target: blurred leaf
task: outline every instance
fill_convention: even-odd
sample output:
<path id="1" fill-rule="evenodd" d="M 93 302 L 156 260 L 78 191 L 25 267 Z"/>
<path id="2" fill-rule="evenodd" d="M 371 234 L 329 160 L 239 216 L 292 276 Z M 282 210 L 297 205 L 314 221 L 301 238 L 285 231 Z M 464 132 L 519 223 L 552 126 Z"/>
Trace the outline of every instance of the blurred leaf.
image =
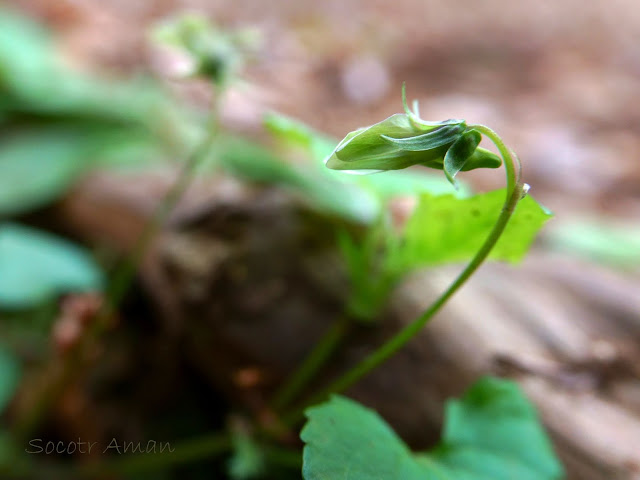
<path id="1" fill-rule="evenodd" d="M 616 223 L 609 221 L 594 219 L 586 220 L 568 221 L 557 225 L 547 233 L 545 237 L 550 244 L 551 248 L 604 263 L 625 268 L 632 268 L 640 265 L 640 228 L 634 225 Z"/>
<path id="2" fill-rule="evenodd" d="M 80 174 L 90 167 L 135 164 L 161 156 L 169 142 L 178 143 L 186 122 L 177 121 L 179 115 L 156 84 L 148 80 L 111 81 L 74 71 L 61 61 L 51 35 L 45 28 L 26 17 L 0 9 L 0 123 L 3 127 L 0 139 L 0 216 L 20 214 L 49 202 L 67 190 Z M 167 125 L 178 125 L 166 135 Z"/>
<path id="3" fill-rule="evenodd" d="M 11 90 L 16 93 L 28 95 L 30 92 L 42 89 L 46 82 L 50 82 L 50 78 L 42 77 L 42 73 L 49 73 L 55 69 L 55 58 L 50 47 L 51 39 L 47 31 L 38 24 L 23 16 L 3 9 L 0 13 L 0 90 Z"/>
<path id="4" fill-rule="evenodd" d="M 37 230 L 11 223 L 2 223 L 0 227 L 0 308 L 11 309 L 29 308 L 57 294 L 66 292 L 99 290 L 102 286 L 102 274 L 89 255 L 79 247 L 53 235 Z"/>
<path id="5" fill-rule="evenodd" d="M 551 445 L 540 424 L 535 411 L 515 383 L 493 378 L 485 378 L 476 383 L 461 400 L 452 400 L 447 405 L 443 439 L 433 451 L 426 453 L 412 453 L 409 449 L 377 413 L 347 398 L 335 396 L 328 402 L 307 410 L 308 421 L 301 433 L 301 438 L 305 442 L 303 472 L 304 480 L 332 480 L 337 479 L 364 480 L 392 479 L 415 480 L 435 479 L 442 480 L 553 480 L 564 477 L 562 467 L 554 455 Z"/>
<path id="6" fill-rule="evenodd" d="M 324 166 L 323 160 L 331 153 L 337 144 L 337 140 L 333 139 L 318 132 L 300 121 L 274 112 L 271 112 L 264 116 L 263 122 L 266 129 L 277 138 L 291 145 L 297 145 L 306 149 L 313 159 Z"/>
<path id="7" fill-rule="evenodd" d="M 372 190 L 379 196 L 384 199 L 427 193 L 433 195 L 438 195 L 449 194 L 459 198 L 463 198 L 470 195 L 471 191 L 467 184 L 458 181 L 459 189 L 454 191 L 448 181 L 440 175 L 435 175 L 415 169 L 407 170 L 390 171 L 380 174 L 361 176 L 353 176 L 341 175 L 339 171 L 334 174 L 340 175 L 349 181 L 361 186 Z"/>
<path id="8" fill-rule="evenodd" d="M 0 215 L 13 215 L 24 212 L 50 201 L 65 191 L 85 167 L 83 160 L 87 152 L 87 142 L 76 132 L 61 129 L 26 133 L 11 137 L 0 144 Z"/>
<path id="9" fill-rule="evenodd" d="M 324 175 L 317 175 L 314 167 L 307 171 L 303 167 L 286 163 L 263 147 L 243 139 L 227 136 L 216 143 L 214 154 L 216 159 L 226 171 L 246 180 L 277 185 L 290 189 L 300 194 L 302 199 L 319 210 L 355 221 L 368 222 L 377 215 L 379 205 L 377 199 L 370 193 L 354 187 L 340 183 Z"/>
<path id="10" fill-rule="evenodd" d="M 233 448 L 233 454 L 229 462 L 228 471 L 231 478 L 235 480 L 245 480 L 257 477 L 264 472 L 265 467 L 263 454 L 260 445 L 256 444 L 252 438 L 245 434 L 235 433 L 232 438 Z"/>
<path id="11" fill-rule="evenodd" d="M 9 132 L 0 138 L 0 215 L 15 215 L 23 213 L 48 203 L 65 193 L 81 174 L 92 168 L 103 166 L 113 167 L 118 166 L 142 165 L 162 157 L 160 146 L 147 134 L 137 129 L 125 129 L 95 124 L 75 125 L 69 122 L 57 122 L 61 126 L 47 126 L 39 128 L 31 128 L 17 132 Z"/>
<path id="12" fill-rule="evenodd" d="M 450 195 L 434 196 L 426 194 L 421 196 L 419 204 L 409 220 L 401 237 L 392 247 L 388 260 L 390 269 L 396 271 L 404 271 L 415 267 L 468 260 L 474 255 L 485 240 L 500 214 L 506 190 L 502 189 L 462 199 Z M 539 230 L 552 215 L 528 195 L 518 205 L 503 234 L 488 258 L 517 263 L 525 256 Z"/>
<path id="13" fill-rule="evenodd" d="M 345 231 L 339 232 L 338 243 L 341 252 L 345 260 L 350 289 L 346 309 L 350 318 L 365 323 L 370 323 L 375 319 L 388 300 L 389 295 L 396 283 L 397 277 L 382 269 L 387 266 L 379 260 L 385 256 L 384 246 L 388 240 L 389 233 L 383 217 L 377 222 L 369 227 L 361 240 L 357 241 Z"/>
<path id="14" fill-rule="evenodd" d="M 45 28 L 26 17 L 4 10 L 0 10 L 0 91 L 3 95 L 0 101 L 0 111 L 6 115 L 25 114 L 49 117 L 61 116 L 113 122 L 143 121 L 157 103 L 159 91 L 147 82 L 107 83 L 100 79 L 75 72 L 63 63 L 55 48 L 52 37 Z"/>
<path id="15" fill-rule="evenodd" d="M 0 416 L 3 412 L 12 398 L 19 383 L 21 372 L 20 366 L 16 358 L 7 350 L 0 345 Z"/>

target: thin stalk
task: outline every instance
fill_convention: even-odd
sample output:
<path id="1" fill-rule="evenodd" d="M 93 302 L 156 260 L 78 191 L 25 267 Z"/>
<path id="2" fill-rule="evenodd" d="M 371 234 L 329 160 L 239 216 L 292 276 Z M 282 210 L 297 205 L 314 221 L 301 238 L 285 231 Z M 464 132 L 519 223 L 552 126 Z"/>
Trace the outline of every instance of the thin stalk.
<path id="1" fill-rule="evenodd" d="M 197 167 L 208 154 L 213 144 L 218 131 L 217 113 L 214 113 L 210 121 L 206 136 L 184 163 L 174 184 L 162 199 L 160 204 L 155 211 L 151 220 L 147 222 L 142 233 L 136 243 L 133 253 L 115 272 L 106 294 L 104 311 L 99 313 L 98 318 L 104 317 L 108 318 L 122 301 L 132 282 L 136 272 L 145 254 L 164 223 L 184 194 L 193 179 Z"/>
<path id="2" fill-rule="evenodd" d="M 302 467 L 302 454 L 300 450 L 294 450 L 273 446 L 263 446 L 263 453 L 268 463 L 282 467 L 287 468 L 300 470 Z"/>
<path id="3" fill-rule="evenodd" d="M 469 263 L 465 268 L 437 300 L 429 307 L 415 320 L 404 328 L 380 347 L 320 392 L 312 397 L 305 405 L 310 405 L 325 400 L 330 394 L 342 392 L 347 389 L 388 359 L 405 345 L 425 326 L 442 307 L 462 286 L 473 274 L 485 260 L 502 234 L 517 205 L 523 194 L 523 186 L 520 181 L 521 175 L 520 163 L 514 153 L 508 149 L 500 137 L 491 129 L 483 125 L 473 125 L 468 129 L 474 129 L 487 136 L 497 147 L 505 165 L 507 189 L 505 201 L 500 214 L 494 226 L 483 244 Z M 286 424 L 291 424 L 300 420 L 304 411 L 304 406 L 281 419 Z"/>
<path id="4" fill-rule="evenodd" d="M 214 458 L 227 453 L 233 450 L 233 443 L 227 432 L 216 432 L 183 441 L 162 452 L 146 452 L 130 455 L 113 460 L 108 460 L 80 466 L 69 472 L 71 478 L 90 478 L 107 474 L 116 475 L 132 475 L 159 470 L 166 470 L 171 467 L 183 465 L 202 460 Z M 288 449 L 271 445 L 263 445 L 261 450 L 267 462 L 287 468 L 298 469 L 302 466 L 301 451 Z"/>
<path id="5" fill-rule="evenodd" d="M 92 341 L 106 329 L 108 322 L 130 287 L 137 269 L 145 253 L 173 209 L 182 197 L 192 180 L 197 167 L 207 155 L 218 133 L 219 117 L 219 94 L 216 98 L 207 125 L 207 129 L 205 137 L 183 164 L 177 179 L 160 203 L 138 239 L 132 253 L 116 270 L 104 296 L 104 300 L 89 329 L 74 348 L 66 353 L 61 363 L 52 371 L 48 371 L 48 379 L 41 392 L 34 401 L 34 405 L 26 411 L 23 417 L 16 420 L 15 435 L 19 438 L 26 438 L 41 422 L 46 413 L 63 392 L 65 387 L 84 366 L 83 358 Z"/>
<path id="6" fill-rule="evenodd" d="M 332 324 L 312 350 L 306 357 L 303 362 L 288 379 L 284 385 L 277 391 L 272 402 L 272 407 L 276 410 L 280 410 L 288 405 L 304 388 L 328 360 L 342 342 L 347 333 L 350 321 L 347 315 L 342 315 Z"/>
<path id="7" fill-rule="evenodd" d="M 79 467 L 75 472 L 77 477 L 84 478 L 107 474 L 130 475 L 149 471 L 165 469 L 172 466 L 181 465 L 204 459 L 211 458 L 232 450 L 232 443 L 227 433 L 214 433 L 184 441 L 171 448 L 167 448 L 162 452 L 145 452 L 127 456 L 117 460 L 100 462 Z"/>

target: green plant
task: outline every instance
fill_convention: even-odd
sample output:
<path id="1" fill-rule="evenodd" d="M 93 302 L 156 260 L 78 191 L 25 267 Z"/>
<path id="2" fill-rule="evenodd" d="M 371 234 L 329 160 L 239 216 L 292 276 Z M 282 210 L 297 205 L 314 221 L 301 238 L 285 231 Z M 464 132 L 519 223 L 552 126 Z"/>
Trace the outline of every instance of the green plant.
<path id="1" fill-rule="evenodd" d="M 494 168 L 500 165 L 500 159 L 490 152 L 477 149 L 483 134 L 498 148 L 505 165 L 507 181 L 502 208 L 486 238 L 479 246 L 467 266 L 437 300 L 420 317 L 307 402 L 312 404 L 349 387 L 373 370 L 410 341 L 469 278 L 494 249 L 505 230 L 519 203 L 527 194 L 529 187 L 521 182 L 519 161 L 494 131 L 483 125 L 467 126 L 463 120 L 449 120 L 442 122 L 425 122 L 407 107 L 405 91 L 403 86 L 404 114 L 396 114 L 377 124 L 350 132 L 326 160 L 327 167 L 342 170 L 379 172 L 420 165 L 444 170 L 447 179 L 455 185 L 454 178 L 459 171 L 485 167 Z M 307 411 L 311 421 L 303 431 L 302 437 L 307 443 L 303 473 L 306 479 L 334 478 L 346 475 L 358 479 L 379 478 L 381 470 L 383 478 L 428 478 L 431 474 L 443 478 L 462 478 L 460 472 L 454 475 L 455 469 L 461 467 L 470 472 L 468 478 L 524 478 L 560 478 L 562 472 L 534 418 L 529 418 L 537 436 L 543 440 L 540 453 L 549 467 L 543 472 L 514 467 L 511 459 L 496 461 L 478 456 L 456 455 L 449 437 L 439 450 L 454 459 L 452 472 L 434 464 L 430 468 L 420 461 L 411 461 L 404 447 L 393 453 L 395 441 L 390 435 L 381 434 L 380 444 L 373 442 L 380 456 L 356 445 L 318 449 L 313 441 L 320 441 L 324 446 L 344 441 L 355 427 L 359 431 L 357 443 L 364 437 L 371 443 L 367 430 L 354 419 L 358 414 L 344 400 L 334 399 L 330 404 Z M 381 303 L 374 301 L 384 297 L 402 274 L 427 262 L 466 257 L 468 247 L 475 248 L 475 242 L 466 240 L 459 246 L 465 231 L 471 239 L 485 222 L 478 221 L 479 228 L 466 216 L 463 229 L 440 230 L 438 223 L 426 225 L 433 207 L 425 196 L 400 242 L 374 231 L 359 249 L 347 240 L 342 242 L 348 261 L 352 282 L 356 287 L 350 314 L 368 319 L 375 315 Z M 338 344 L 346 322 L 341 318 L 282 390 L 276 405 L 286 404 L 319 369 Z M 503 255 L 504 259 L 517 260 L 524 254 L 533 237 L 548 215 L 533 201 L 523 213 L 525 228 L 513 231 Z M 485 197 L 470 198 L 472 217 L 481 217 L 492 197 L 491 193 Z M 342 422 L 353 423 L 344 427 L 345 431 L 331 434 L 322 429 Z M 491 398 L 497 392 L 483 392 L 484 384 L 478 384 L 470 395 Z M 448 205 L 456 200 L 450 198 L 443 201 L 448 215 L 457 215 L 461 210 Z M 460 437 L 468 436 L 474 427 L 472 423 L 460 427 Z M 498 434 L 503 444 L 493 446 L 509 449 L 509 440 Z M 378 463 L 369 461 L 364 455 L 369 453 L 372 457 L 384 459 Z M 489 425 L 492 420 L 480 413 L 479 420 Z M 352 452 L 346 458 L 331 452 Z M 505 388 L 517 391 L 517 386 L 504 384 Z M 507 403 L 501 405 L 508 412 L 512 406 Z M 320 416 L 327 410 L 336 415 Z M 519 450 L 526 457 L 526 445 Z M 515 405 L 523 399 L 512 398 Z M 320 417 L 321 426 L 313 428 Z M 379 428 L 365 422 L 371 428 Z"/>
<path id="2" fill-rule="evenodd" d="M 476 480 L 511 478 L 557 479 L 563 474 L 533 409 L 513 383 L 488 378 L 477 383 L 462 400 L 448 403 L 446 428 L 439 446 L 427 453 L 413 454 L 375 413 L 337 394 L 362 378 L 404 346 L 429 321 L 487 258 L 517 263 L 550 215 L 527 194 L 528 187 L 521 182 L 518 159 L 491 128 L 462 121 L 426 122 L 419 117 L 417 104 L 409 110 L 403 86 L 403 111 L 372 126 L 351 132 L 339 144 L 292 119 L 271 113 L 264 125 L 282 144 L 303 147 L 312 161 L 301 166 L 282 162 L 277 152 L 222 130 L 218 117 L 218 99 L 237 74 L 252 38 L 220 31 L 204 20 L 189 16 L 159 28 L 157 36 L 193 56 L 193 74 L 205 77 L 213 88 L 213 102 L 207 121 L 166 101 L 156 84 L 126 85 L 107 95 L 108 85 L 70 73 L 53 60 L 50 42 L 42 30 L 9 14 L 0 18 L 0 85 L 6 100 L 0 107 L 4 129 L 0 156 L 0 214 L 13 217 L 44 205 L 63 194 L 81 174 L 98 165 L 116 165 L 157 155 L 166 148 L 185 157 L 174 184 L 160 204 L 131 255 L 107 276 L 83 249 L 46 233 L 11 222 L 0 225 L 0 311 L 31 309 L 67 292 L 103 289 L 105 300 L 90 329 L 52 378 L 33 408 L 14 421 L 14 437 L 0 429 L 0 470 L 9 465 L 11 474 L 25 477 L 39 468 L 23 456 L 17 440 L 38 427 L 51 405 L 86 362 L 86 346 L 100 336 L 130 286 L 141 257 L 194 176 L 218 168 L 251 182 L 275 184 L 297 196 L 313 209 L 342 219 L 342 225 L 357 226 L 332 232 L 343 255 L 351 289 L 344 310 L 306 360 L 274 396 L 271 425 L 255 419 L 175 445 L 175 452 L 155 456 L 131 455 L 84 467 L 62 468 L 64 478 L 92 478 L 99 474 L 138 475 L 229 453 L 228 473 L 233 479 L 258 478 L 276 466 L 290 472 L 300 469 L 300 451 L 281 445 L 280 438 L 296 430 L 307 411 L 308 421 L 303 430 L 305 479 L 430 478 Z M 314 392 L 309 386 L 356 322 L 375 327 L 392 291 L 408 274 L 420 268 L 464 260 L 469 262 L 448 289 L 416 320 L 327 387 Z M 482 168 L 498 168 L 504 163 L 508 185 L 503 189 L 475 196 L 457 177 L 459 172 Z M 17 388 L 21 369 L 13 353 L 0 344 L 0 414 Z M 409 220 L 400 230 L 390 224 L 388 200 L 400 195 L 415 195 L 419 201 Z M 420 166 L 444 171 L 444 179 L 401 169 Z M 48 167 L 39 175 L 28 175 L 43 165 L 39 151 L 48 150 Z M 496 145 L 499 155 L 479 147 L 483 135 Z M 346 171 L 386 172 L 378 175 L 343 175 Z M 21 36 L 18 43 L 4 37 Z M 24 128 L 25 117 L 33 121 Z"/>
<path id="3" fill-rule="evenodd" d="M 561 478 L 562 468 L 554 456 L 551 445 L 539 424 L 535 411 L 516 386 L 511 382 L 490 378 L 480 379 L 460 400 L 452 400 L 447 403 L 442 439 L 437 446 L 428 452 L 413 453 L 376 413 L 349 399 L 337 396 L 319 406 L 310 408 L 307 413 L 309 419 L 300 436 L 306 444 L 304 455 L 303 477 L 307 480 L 346 478 L 361 480 L 381 478 L 388 479 L 489 480 L 540 480 Z"/>

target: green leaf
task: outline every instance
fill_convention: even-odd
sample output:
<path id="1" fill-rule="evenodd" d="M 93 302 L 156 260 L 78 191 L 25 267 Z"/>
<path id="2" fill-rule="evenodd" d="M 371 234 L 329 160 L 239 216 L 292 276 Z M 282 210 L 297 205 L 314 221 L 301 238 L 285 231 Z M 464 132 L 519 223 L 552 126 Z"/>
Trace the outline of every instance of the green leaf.
<path id="1" fill-rule="evenodd" d="M 640 228 L 636 224 L 612 221 L 611 219 L 586 218 L 567 221 L 557 225 L 545 234 L 545 239 L 551 248 L 575 256 L 581 256 L 592 261 L 596 261 L 621 268 L 634 268 L 640 266 Z"/>
<path id="2" fill-rule="evenodd" d="M 51 73 L 55 68 L 54 54 L 52 56 L 51 40 L 47 31 L 39 25 L 25 17 L 3 9 L 0 13 L 0 89 L 5 90 L 10 89 L 23 94 L 42 89 L 45 82 L 49 82 L 52 78 L 42 78 L 42 73 Z"/>
<path id="3" fill-rule="evenodd" d="M 26 17 L 1 9 L 0 14 L 0 120 L 2 127 L 0 142 L 0 216 L 18 215 L 47 203 L 66 191 L 87 166 L 139 163 L 141 154 L 146 159 L 159 156 L 163 150 L 179 133 L 169 136 L 170 140 L 160 138 L 159 131 L 165 131 L 171 117 L 181 130 L 184 122 L 178 122 L 178 109 L 172 109 L 159 87 L 150 80 L 140 79 L 123 82 L 108 82 L 101 78 L 81 74 L 65 65 L 57 51 L 54 39 L 43 26 Z"/>
<path id="4" fill-rule="evenodd" d="M 504 202 L 505 190 L 503 189 L 466 198 L 457 198 L 452 195 L 435 196 L 423 194 L 413 214 L 407 223 L 403 235 L 399 237 L 389 253 L 389 269 L 396 272 L 403 272 L 423 266 L 468 260 L 475 254 L 493 227 L 499 215 Z M 524 257 L 539 230 L 552 215 L 528 195 L 518 205 L 503 234 L 490 254 L 489 258 L 517 263 Z"/>
<path id="5" fill-rule="evenodd" d="M 306 445 L 303 454 L 303 476 L 305 480 L 384 480 L 391 479 L 414 480 L 555 480 L 563 478 L 563 469 L 554 455 L 551 445 L 540 424 L 534 408 L 523 395 L 515 383 L 493 378 L 485 378 L 476 383 L 462 399 L 450 401 L 447 406 L 444 431 L 442 441 L 431 453 L 413 453 L 409 449 L 377 413 L 347 398 L 335 396 L 325 403 L 307 410 L 308 421 L 300 434 Z"/>
<path id="6" fill-rule="evenodd" d="M 318 210 L 359 222 L 367 222 L 376 217 L 379 207 L 379 202 L 370 192 L 336 180 L 327 174 L 326 169 L 319 170 L 320 167 L 304 168 L 284 162 L 264 147 L 240 138 L 227 136 L 216 143 L 215 150 L 215 158 L 226 171 L 246 180 L 261 183 L 275 184 L 293 191 L 301 195 L 303 200 Z"/>
<path id="7" fill-rule="evenodd" d="M 376 317 L 387 301 L 396 279 L 393 275 L 387 275 L 387 271 L 380 271 L 383 266 L 379 260 L 383 252 L 383 247 L 388 240 L 388 226 L 382 217 L 378 222 L 369 227 L 360 241 L 356 242 L 354 238 L 345 231 L 338 232 L 338 245 L 346 263 L 346 269 L 349 281 L 349 293 L 346 311 L 352 319 L 364 323 L 371 323 Z"/>
<path id="8" fill-rule="evenodd" d="M 45 131 L 23 133 L 4 140 L 0 146 L 0 215 L 15 215 L 49 202 L 65 191 L 83 170 L 85 166 L 83 160 L 88 151 L 86 141 L 76 132 L 64 129 L 50 129 Z"/>
<path id="9" fill-rule="evenodd" d="M 0 228 L 0 308 L 9 309 L 29 308 L 58 294 L 66 292 L 98 290 L 102 288 L 102 274 L 89 255 L 79 247 L 55 236 L 41 231 L 11 223 L 1 223 Z"/>
<path id="10" fill-rule="evenodd" d="M 20 366 L 16 358 L 0 344 L 0 416 L 3 412 L 12 398 L 18 385 L 21 375 Z"/>
<path id="11" fill-rule="evenodd" d="M 479 144 L 482 138 L 481 134 L 475 130 L 470 130 L 463 133 L 451 146 L 447 152 L 444 159 L 444 172 L 447 179 L 455 186 L 454 178 L 457 174 L 465 165 L 467 161 L 475 151 Z"/>
<path id="12" fill-rule="evenodd" d="M 44 27 L 21 15 L 0 9 L 0 93 L 0 113 L 10 117 L 17 114 L 28 114 L 30 120 L 40 117 L 53 118 L 66 116 L 91 121 L 125 122 L 130 121 L 143 122 L 145 117 L 158 113 L 157 109 L 152 110 L 159 105 L 160 91 L 148 81 L 115 84 L 106 82 L 99 78 L 82 75 L 66 66 L 57 51 L 52 37 Z"/>
<path id="13" fill-rule="evenodd" d="M 310 155 L 315 160 L 319 162 L 324 160 L 334 150 L 337 140 L 322 134 L 300 121 L 274 112 L 270 112 L 264 116 L 263 123 L 265 127 L 274 137 L 291 145 L 295 145 L 303 147 Z"/>
<path id="14" fill-rule="evenodd" d="M 434 195 L 438 195 L 451 194 L 457 197 L 463 198 L 471 195 L 470 187 L 465 183 L 458 181 L 459 189 L 452 191 L 450 183 L 440 175 L 436 175 L 424 170 L 399 170 L 386 172 L 384 175 L 340 175 L 342 181 L 353 183 L 364 188 L 369 189 L 382 199 L 388 199 L 394 197 L 404 197 L 428 193 Z"/>

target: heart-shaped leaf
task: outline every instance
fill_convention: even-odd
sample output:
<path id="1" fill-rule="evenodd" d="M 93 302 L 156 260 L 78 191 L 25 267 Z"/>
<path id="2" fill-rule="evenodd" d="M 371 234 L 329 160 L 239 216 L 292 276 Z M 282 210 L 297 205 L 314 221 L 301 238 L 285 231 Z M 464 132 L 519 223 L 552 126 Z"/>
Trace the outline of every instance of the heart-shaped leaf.
<path id="1" fill-rule="evenodd" d="M 413 453 L 409 449 L 377 413 L 347 398 L 335 396 L 329 401 L 307 411 L 308 421 L 300 435 L 306 445 L 303 456 L 303 476 L 305 480 L 552 480 L 563 478 L 563 469 L 553 453 L 552 447 L 540 424 L 534 409 L 513 382 L 492 378 L 485 378 L 476 383 L 461 400 L 451 400 L 447 406 L 443 438 L 435 449 L 427 453 Z"/>

